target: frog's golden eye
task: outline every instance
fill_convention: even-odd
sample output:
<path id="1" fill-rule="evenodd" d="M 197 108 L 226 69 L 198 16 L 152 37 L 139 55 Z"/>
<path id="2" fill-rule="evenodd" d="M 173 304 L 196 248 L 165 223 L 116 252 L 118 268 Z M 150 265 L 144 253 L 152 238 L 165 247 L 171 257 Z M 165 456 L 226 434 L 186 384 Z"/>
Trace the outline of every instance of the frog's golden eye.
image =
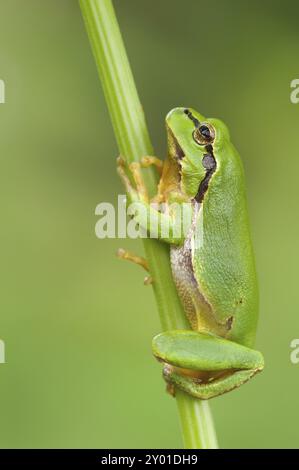
<path id="1" fill-rule="evenodd" d="M 194 130 L 193 134 L 193 138 L 197 144 L 201 145 L 205 145 L 213 142 L 215 135 L 214 129 L 210 125 L 206 124 L 202 124 Z"/>

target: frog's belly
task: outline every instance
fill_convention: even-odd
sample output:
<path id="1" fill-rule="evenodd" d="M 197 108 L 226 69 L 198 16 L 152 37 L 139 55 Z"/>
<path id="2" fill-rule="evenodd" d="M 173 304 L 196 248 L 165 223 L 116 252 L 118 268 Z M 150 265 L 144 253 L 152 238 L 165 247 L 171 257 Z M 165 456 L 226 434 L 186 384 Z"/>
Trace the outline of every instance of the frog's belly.
<path id="1" fill-rule="evenodd" d="M 192 254 L 190 244 L 190 240 L 188 237 L 182 246 L 178 246 L 172 245 L 170 249 L 170 257 L 172 273 L 175 284 L 186 315 L 193 330 L 198 330 L 197 306 L 196 304 L 201 300 L 196 279 L 193 272 L 192 259 Z"/>
<path id="2" fill-rule="evenodd" d="M 201 292 L 200 286 L 195 278 L 192 261 L 191 238 L 193 235 L 192 229 L 191 232 L 184 242 L 183 246 L 178 246 L 172 245 L 170 249 L 170 257 L 172 273 L 175 284 L 186 315 L 193 330 L 211 333 L 225 337 L 229 331 L 231 322 L 218 320 L 217 315 L 213 310 L 212 307 Z"/>

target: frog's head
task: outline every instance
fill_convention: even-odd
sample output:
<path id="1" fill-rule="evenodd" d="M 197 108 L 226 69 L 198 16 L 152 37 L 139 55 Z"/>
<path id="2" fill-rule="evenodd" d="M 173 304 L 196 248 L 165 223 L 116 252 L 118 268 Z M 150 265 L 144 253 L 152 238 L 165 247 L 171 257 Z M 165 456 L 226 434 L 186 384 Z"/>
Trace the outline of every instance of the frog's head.
<path id="1" fill-rule="evenodd" d="M 177 160 L 180 164 L 181 180 L 182 189 L 189 197 L 194 198 L 201 202 L 204 193 L 208 186 L 209 181 L 212 175 L 215 171 L 218 163 L 215 157 L 215 151 L 217 148 L 217 156 L 221 151 L 221 147 L 230 140 L 228 130 L 222 122 L 216 119 L 206 119 L 196 111 L 190 108 L 178 107 L 169 112 L 166 118 L 166 124 L 168 136 L 169 156 Z"/>

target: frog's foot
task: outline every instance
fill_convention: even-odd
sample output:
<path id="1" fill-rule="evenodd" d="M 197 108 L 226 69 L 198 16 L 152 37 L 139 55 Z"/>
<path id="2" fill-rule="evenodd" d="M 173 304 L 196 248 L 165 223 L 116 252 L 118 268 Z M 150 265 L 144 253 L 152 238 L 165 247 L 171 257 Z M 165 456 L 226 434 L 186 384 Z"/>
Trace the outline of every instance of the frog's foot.
<path id="1" fill-rule="evenodd" d="M 145 286 L 149 286 L 149 285 L 153 284 L 153 280 L 152 276 L 145 276 L 144 280 L 144 284 Z"/>
<path id="2" fill-rule="evenodd" d="M 163 168 L 164 162 L 160 159 L 154 156 L 143 156 L 141 160 L 141 165 L 144 169 L 145 168 L 152 166 L 152 165 L 155 166 L 160 176 L 162 175 Z"/>
<path id="3" fill-rule="evenodd" d="M 223 338 L 188 330 L 173 330 L 157 335 L 153 340 L 153 351 L 155 356 L 164 363 L 163 375 L 167 383 L 172 385 L 195 397 L 202 399 L 209 399 L 237 388 L 263 369 L 264 363 L 263 357 L 260 352 Z"/>
<path id="4" fill-rule="evenodd" d="M 122 259 L 130 261 L 140 266 L 148 272 L 149 272 L 149 268 L 147 260 L 145 258 L 135 255 L 132 253 L 128 251 L 121 248 L 117 250 L 117 258 Z M 153 282 L 153 278 L 149 275 L 144 277 L 144 285 L 147 286 L 152 284 Z"/>
<path id="5" fill-rule="evenodd" d="M 130 261 L 142 267 L 148 272 L 149 272 L 149 268 L 147 260 L 145 258 L 135 255 L 132 253 L 128 251 L 121 248 L 119 248 L 117 252 L 117 257 L 120 259 L 122 259 Z"/>
<path id="6" fill-rule="evenodd" d="M 133 186 L 130 179 L 127 174 L 127 165 L 125 159 L 121 156 L 120 155 L 117 159 L 117 171 L 119 175 L 127 193 L 131 201 L 137 201 L 139 200 L 139 196 L 137 191 Z"/>
<path id="7" fill-rule="evenodd" d="M 146 186 L 145 185 L 142 174 L 141 165 L 139 162 L 133 162 L 128 165 L 126 161 L 121 155 L 117 159 L 117 171 L 125 187 L 126 191 L 130 197 L 132 201 L 138 201 L 148 202 L 149 199 Z M 134 188 L 128 175 L 128 172 L 130 172 L 132 177 L 135 188 Z"/>
<path id="8" fill-rule="evenodd" d="M 138 162 L 132 162 L 129 166 L 132 176 L 136 185 L 137 191 L 139 195 L 141 201 L 145 202 L 149 202 L 149 198 L 146 186 L 145 185 L 143 177 L 141 168 L 141 164 Z"/>
<path id="9" fill-rule="evenodd" d="M 166 392 L 172 396 L 175 397 L 175 387 L 172 383 L 168 382 L 166 382 Z"/>
<path id="10" fill-rule="evenodd" d="M 184 376 L 180 370 L 166 365 L 163 370 L 163 376 L 166 382 L 171 384 L 175 388 L 177 387 L 190 395 L 201 400 L 210 399 L 233 390 L 246 382 L 258 372 L 258 370 L 242 370 L 233 372 L 225 371 L 223 373 L 209 375 L 209 378 L 201 378 L 201 375 L 196 375 L 193 377 Z M 175 395 L 175 392 L 170 394 Z"/>

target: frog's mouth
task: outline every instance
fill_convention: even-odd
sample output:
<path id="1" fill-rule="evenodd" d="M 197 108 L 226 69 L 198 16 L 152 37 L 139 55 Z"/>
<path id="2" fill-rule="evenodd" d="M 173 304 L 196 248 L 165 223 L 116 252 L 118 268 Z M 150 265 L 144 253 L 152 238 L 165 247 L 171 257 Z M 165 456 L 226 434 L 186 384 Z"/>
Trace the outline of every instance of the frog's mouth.
<path id="1" fill-rule="evenodd" d="M 171 154 L 174 159 L 178 162 L 181 163 L 182 160 L 185 156 L 185 154 L 178 142 L 171 129 L 168 127 L 169 145 L 169 147 L 171 150 Z"/>

